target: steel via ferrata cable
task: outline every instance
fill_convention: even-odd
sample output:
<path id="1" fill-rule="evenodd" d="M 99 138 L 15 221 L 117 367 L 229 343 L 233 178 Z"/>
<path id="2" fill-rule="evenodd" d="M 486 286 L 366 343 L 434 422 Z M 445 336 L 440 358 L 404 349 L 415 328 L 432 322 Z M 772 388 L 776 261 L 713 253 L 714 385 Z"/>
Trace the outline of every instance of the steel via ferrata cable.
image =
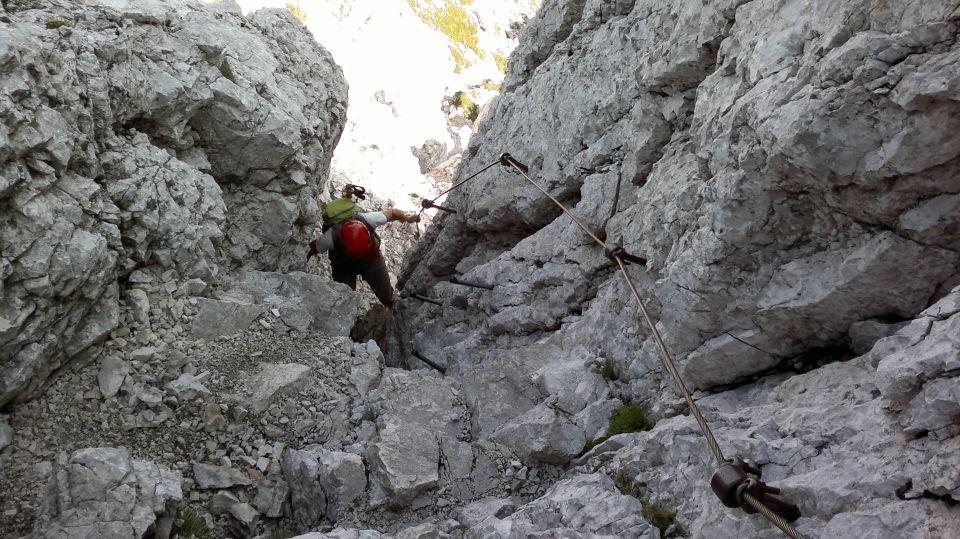
<path id="1" fill-rule="evenodd" d="M 529 182 L 535 186 L 566 213 L 574 222 L 581 229 L 615 259 L 629 287 L 656 342 L 662 364 L 669 373 L 680 390 L 691 412 L 698 424 L 719 466 L 727 462 L 718 443 L 683 381 L 650 314 L 640 296 L 626 268 L 623 256 L 604 242 L 578 219 L 574 214 L 537 182 L 508 154 L 503 154 L 499 162 L 510 165 Z M 747 491 L 743 496 L 747 504 L 766 518 L 787 535 L 794 539 L 804 539 L 806 538 L 783 518 L 771 510 Z"/>

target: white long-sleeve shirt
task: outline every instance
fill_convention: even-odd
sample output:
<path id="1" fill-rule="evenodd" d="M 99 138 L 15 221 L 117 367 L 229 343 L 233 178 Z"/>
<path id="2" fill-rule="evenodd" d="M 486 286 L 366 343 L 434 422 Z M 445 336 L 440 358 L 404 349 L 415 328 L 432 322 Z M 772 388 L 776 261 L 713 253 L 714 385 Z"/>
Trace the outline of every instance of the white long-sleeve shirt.
<path id="1" fill-rule="evenodd" d="M 334 244 L 332 234 L 332 228 L 323 234 L 322 229 L 318 227 L 315 231 L 315 238 L 317 242 L 317 251 L 321 253 L 328 251 L 334 248 Z M 384 212 L 365 212 L 357 215 L 364 219 L 370 226 L 375 228 L 386 224 L 388 220 Z"/>

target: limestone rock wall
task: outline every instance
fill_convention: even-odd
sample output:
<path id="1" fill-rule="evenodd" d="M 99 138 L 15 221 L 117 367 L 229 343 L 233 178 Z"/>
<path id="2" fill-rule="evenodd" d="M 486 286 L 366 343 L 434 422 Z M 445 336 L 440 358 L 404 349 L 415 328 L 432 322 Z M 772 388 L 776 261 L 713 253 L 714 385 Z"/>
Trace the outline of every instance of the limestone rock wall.
<path id="1" fill-rule="evenodd" d="M 630 269 L 689 387 L 719 394 L 775 372 L 795 373 L 859 354 L 945 296 L 958 284 L 960 129 L 957 2 L 774 1 L 553 1 L 545 2 L 511 58 L 503 91 L 471 140 L 455 183 L 509 152 L 602 237 L 650 260 L 647 267 Z M 504 167 L 495 167 L 450 195 L 446 203 L 459 213 L 439 216 L 399 277 L 406 291 L 441 299 L 443 308 L 409 299 L 400 307 L 388 350 L 389 363 L 419 366 L 412 349 L 442 363 L 460 382 L 473 419 L 473 435 L 511 443 L 508 435 L 542 423 L 544 406 L 561 409 L 564 429 L 570 423 L 592 438 L 616 398 L 643 405 L 658 419 L 674 416 L 683 408 L 624 282 L 597 246 L 535 188 Z M 871 382 L 892 399 L 900 419 L 862 426 L 880 441 L 869 451 L 880 464 L 896 457 L 879 447 L 904 435 L 942 438 L 910 447 L 938 462 L 954 448 L 956 415 L 946 396 L 956 389 L 956 377 L 918 385 L 916 376 L 902 387 L 883 366 L 860 360 Z M 659 485 L 648 492 L 677 488 L 667 501 L 684 507 L 686 524 L 713 536 L 741 525 L 704 516 L 719 505 L 707 489 L 693 502 L 686 488 L 706 489 L 706 479 L 693 486 Z M 845 502 L 811 510 L 826 537 L 841 524 L 869 518 Z M 827 366 L 791 381 L 809 402 L 830 401 L 822 380 L 844 375 Z M 691 458 L 674 440 L 697 435 L 690 428 L 675 435 L 662 433 L 666 462 L 688 462 Z M 784 415 L 790 401 L 781 395 L 748 422 L 757 429 Z M 615 369 L 609 392 L 591 369 L 609 360 Z M 799 444 L 805 429 L 779 422 L 784 444 Z M 944 507 L 925 503 L 919 522 L 942 522 Z M 896 488 L 875 487 L 876 508 L 897 501 Z M 490 292 L 446 282 L 451 276 L 496 285 Z M 855 464 L 840 457 L 819 464 L 850 471 Z M 937 337 L 935 346 L 953 359 L 956 345 Z M 640 465 L 622 469 L 649 485 Z M 930 492 L 956 492 L 953 483 L 930 488 Z M 664 478 L 687 475 L 665 465 Z M 856 489 L 851 475 L 836 488 Z M 757 446 L 728 448 L 749 453 Z"/>
<path id="2" fill-rule="evenodd" d="M 34 394 L 52 372 L 105 337 L 116 325 L 122 284 L 135 268 L 156 268 L 210 281 L 228 269 L 284 270 L 304 268 L 306 240 L 317 218 L 316 194 L 326 181 L 331 152 L 345 123 L 346 85 L 339 67 L 287 10 L 265 10 L 245 18 L 233 3 L 211 5 L 186 1 L 91 0 L 87 2 L 8 2 L 0 17 L 0 311 L 0 403 Z"/>

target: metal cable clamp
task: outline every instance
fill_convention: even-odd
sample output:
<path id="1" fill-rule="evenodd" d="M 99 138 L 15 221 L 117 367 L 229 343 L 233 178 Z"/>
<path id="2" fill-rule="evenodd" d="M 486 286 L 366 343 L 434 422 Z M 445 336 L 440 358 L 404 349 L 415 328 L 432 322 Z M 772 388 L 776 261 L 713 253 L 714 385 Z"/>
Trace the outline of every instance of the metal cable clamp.
<path id="1" fill-rule="evenodd" d="M 711 479 L 711 488 L 726 507 L 743 509 L 747 514 L 753 514 L 757 512 L 745 499 L 745 495 L 749 494 L 766 507 L 789 522 L 797 520 L 801 515 L 798 507 L 780 497 L 780 489 L 767 485 L 760 479 L 762 470 L 754 464 L 738 457 L 726 461 L 715 473 Z"/>

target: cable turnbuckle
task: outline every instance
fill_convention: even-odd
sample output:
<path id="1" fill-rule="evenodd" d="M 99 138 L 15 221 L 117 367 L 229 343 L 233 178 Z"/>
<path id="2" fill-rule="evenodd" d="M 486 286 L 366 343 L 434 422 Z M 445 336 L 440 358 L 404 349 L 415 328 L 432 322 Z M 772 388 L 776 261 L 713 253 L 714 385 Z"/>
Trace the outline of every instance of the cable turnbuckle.
<path id="1" fill-rule="evenodd" d="M 726 507 L 743 509 L 748 515 L 758 512 L 745 500 L 745 495 L 749 493 L 754 498 L 770 510 L 790 522 L 797 520 L 801 515 L 798 507 L 780 497 L 780 489 L 767 485 L 760 479 L 762 470 L 753 463 L 739 457 L 735 457 L 726 461 L 715 473 L 711 479 L 711 488 Z"/>

